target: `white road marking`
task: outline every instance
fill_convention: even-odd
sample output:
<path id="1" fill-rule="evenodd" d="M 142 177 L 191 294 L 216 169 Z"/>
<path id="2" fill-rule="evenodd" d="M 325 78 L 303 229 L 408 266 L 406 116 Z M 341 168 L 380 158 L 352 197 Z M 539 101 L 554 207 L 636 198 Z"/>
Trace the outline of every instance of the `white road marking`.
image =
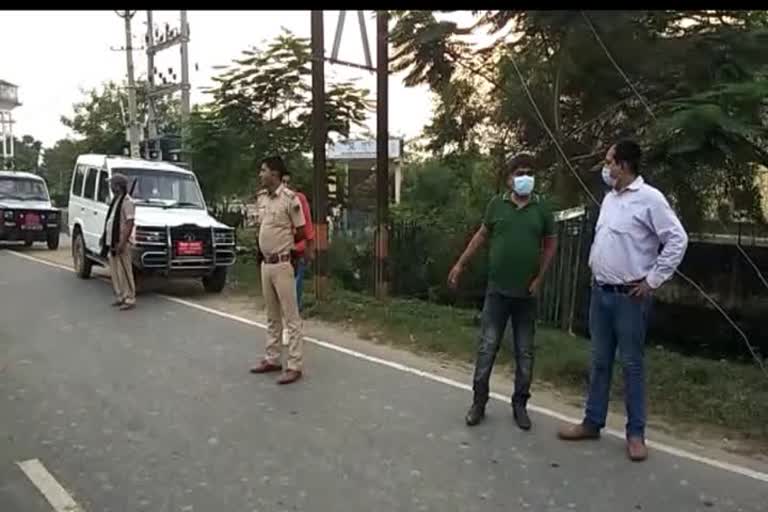
<path id="1" fill-rule="evenodd" d="M 56 512 L 83 512 L 83 510 L 74 500 L 71 496 L 55 479 L 38 459 L 33 459 L 22 462 L 16 462 L 20 468 L 43 495 Z"/>
<path id="2" fill-rule="evenodd" d="M 305 336 L 305 340 L 318 346 L 370 362 L 391 368 L 466 391 L 472 391 L 471 386 L 433 373 L 363 353 L 325 341 Z M 653 449 L 730 472 L 768 483 L 768 474 L 742 466 L 704 456 L 663 443 L 647 440 L 646 444 Z M 266 330 L 265 324 L 175 297 L 159 294 L 162 298 L 175 303 L 240 323 Z M 580 422 L 582 418 L 575 418 L 550 409 L 533 404 L 529 404 L 529 409 L 543 415 L 566 422 Z M 70 272 L 75 271 L 71 268 L 10 250 L 10 253 L 31 261 Z M 623 441 L 626 433 L 614 429 L 604 428 L 602 432 Z M 489 395 L 496 400 L 507 402 L 509 397 L 493 392 Z"/>

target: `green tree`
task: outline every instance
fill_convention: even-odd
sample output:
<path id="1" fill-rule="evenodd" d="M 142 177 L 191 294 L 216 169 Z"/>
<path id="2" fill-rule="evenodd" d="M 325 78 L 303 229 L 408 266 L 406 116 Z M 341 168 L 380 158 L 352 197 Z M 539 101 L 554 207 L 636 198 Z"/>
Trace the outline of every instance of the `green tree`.
<path id="1" fill-rule="evenodd" d="M 258 161 L 266 155 L 281 154 L 295 173 L 298 182 L 307 186 L 309 165 L 305 155 L 311 151 L 311 56 L 309 39 L 297 37 L 286 31 L 264 47 L 247 50 L 229 66 L 220 67 L 221 73 L 214 78 L 215 86 L 207 90 L 212 100 L 193 112 L 189 132 L 190 147 L 193 165 L 208 195 L 219 197 L 234 194 L 251 193 L 257 174 Z M 352 127 L 362 125 L 371 106 L 367 98 L 368 91 L 357 87 L 352 82 L 328 82 L 326 86 L 326 119 L 329 137 L 348 136 Z"/>
<path id="2" fill-rule="evenodd" d="M 127 115 L 127 86 L 110 81 L 97 88 L 84 92 L 85 99 L 73 105 L 73 116 L 61 116 L 61 122 L 75 133 L 81 140 L 83 150 L 87 152 L 113 154 L 122 154 L 126 139 Z M 179 132 L 180 106 L 178 99 L 163 98 L 155 101 L 158 129 L 159 133 L 175 134 Z M 137 113 L 139 123 L 145 127 L 148 111 L 145 83 L 139 81 L 136 86 L 137 94 Z"/>
<path id="3" fill-rule="evenodd" d="M 457 107 L 479 104 L 472 96 L 483 95 L 485 112 L 469 123 L 485 148 L 522 146 L 537 152 L 544 166 L 550 168 L 555 193 L 568 204 L 582 200 L 576 181 L 562 162 L 520 82 L 519 70 L 547 126 L 586 180 L 586 170 L 600 162 L 609 142 L 630 134 L 650 148 L 646 164 L 648 177 L 669 191 L 691 226 L 702 220 L 711 201 L 720 194 L 753 188 L 755 164 L 765 162 L 762 138 L 766 128 L 763 99 L 768 91 L 768 82 L 764 79 L 768 57 L 763 50 L 766 40 L 766 14 L 761 11 L 597 11 L 584 14 L 579 11 L 475 11 L 476 25 L 466 28 L 439 21 L 430 13 L 407 11 L 399 13 L 393 36 L 396 69 L 408 71 L 409 84 L 428 83 L 444 106 L 437 110 L 436 122 L 449 108 L 466 119 L 470 110 Z M 489 28 L 498 35 L 508 34 L 480 51 L 472 51 L 460 43 L 461 37 L 481 27 Z M 453 123 L 435 123 L 434 141 L 460 141 L 468 132 Z M 606 55 L 606 48 L 653 110 L 652 117 Z M 465 85 L 468 74 L 492 84 L 490 94 Z M 493 134 L 511 134 L 511 138 L 492 141 Z"/>
<path id="4" fill-rule="evenodd" d="M 86 152 L 83 148 L 84 144 L 82 141 L 78 141 L 71 139 L 61 139 L 55 143 L 53 147 L 45 149 L 43 154 L 44 164 L 44 174 L 47 180 L 51 195 L 56 196 L 59 202 L 66 202 L 68 190 L 72 172 L 78 155 Z"/>
<path id="5" fill-rule="evenodd" d="M 13 163 L 13 168 L 18 171 L 23 171 L 37 173 L 40 168 L 40 158 L 43 146 L 44 144 L 30 135 L 23 135 L 20 140 L 15 137 L 13 139 L 13 150 L 14 154 Z M 11 167 L 11 162 L 7 161 L 6 166 Z"/>
<path id="6" fill-rule="evenodd" d="M 16 170 L 37 173 L 40 167 L 40 162 L 42 150 L 42 143 L 30 135 L 23 135 L 21 139 L 14 137 L 14 151 L 13 168 Z"/>

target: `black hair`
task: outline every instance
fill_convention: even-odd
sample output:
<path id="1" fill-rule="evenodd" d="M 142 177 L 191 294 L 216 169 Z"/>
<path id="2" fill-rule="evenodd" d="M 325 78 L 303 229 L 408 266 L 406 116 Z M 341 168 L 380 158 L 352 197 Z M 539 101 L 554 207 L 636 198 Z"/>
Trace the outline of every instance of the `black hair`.
<path id="1" fill-rule="evenodd" d="M 270 156 L 263 159 L 261 163 L 266 166 L 272 171 L 277 173 L 281 179 L 285 175 L 290 175 L 290 174 L 283 160 L 280 156 Z"/>
<path id="2" fill-rule="evenodd" d="M 525 168 L 531 169 L 535 167 L 535 158 L 529 153 L 518 153 L 509 160 L 507 162 L 504 169 L 504 175 L 506 177 L 520 169 Z"/>
<path id="3" fill-rule="evenodd" d="M 639 145 L 632 140 L 627 140 L 618 141 L 614 147 L 614 160 L 617 164 L 624 163 L 630 170 L 636 176 L 640 174 L 640 164 L 642 156 L 642 151 Z"/>

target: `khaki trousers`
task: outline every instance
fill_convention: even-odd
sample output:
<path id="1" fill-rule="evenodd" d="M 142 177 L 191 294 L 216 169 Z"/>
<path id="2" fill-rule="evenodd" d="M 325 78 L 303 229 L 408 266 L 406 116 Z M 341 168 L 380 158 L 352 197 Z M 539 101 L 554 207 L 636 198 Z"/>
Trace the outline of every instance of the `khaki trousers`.
<path id="1" fill-rule="evenodd" d="M 130 249 L 126 249 L 123 253 L 115 255 L 109 252 L 109 261 L 111 273 L 111 279 L 115 295 L 120 300 L 127 304 L 135 304 L 136 300 L 136 292 L 133 271 L 131 253 Z"/>
<path id="2" fill-rule="evenodd" d="M 286 365 L 289 370 L 301 371 L 303 362 L 303 341 L 301 320 L 298 309 L 293 267 L 288 261 L 274 264 L 262 263 L 261 271 L 262 291 L 266 306 L 267 320 L 266 361 L 275 364 L 280 364 L 281 350 L 281 340 L 283 336 L 284 320 L 288 341 L 288 355 Z"/>

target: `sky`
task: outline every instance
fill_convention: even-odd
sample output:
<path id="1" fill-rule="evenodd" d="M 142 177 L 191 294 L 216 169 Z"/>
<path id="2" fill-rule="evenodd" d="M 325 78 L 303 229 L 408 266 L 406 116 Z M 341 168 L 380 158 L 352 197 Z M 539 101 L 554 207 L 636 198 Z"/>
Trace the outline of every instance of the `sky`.
<path id="1" fill-rule="evenodd" d="M 3 28 L 0 32 L 0 48 L 4 48 L 0 68 L 0 79 L 18 85 L 21 105 L 14 110 L 14 134 L 18 137 L 29 133 L 49 148 L 58 140 L 74 134 L 60 122 L 61 115 L 72 115 L 72 105 L 83 97 L 82 91 L 96 87 L 108 80 L 122 81 L 126 76 L 126 52 L 113 50 L 126 46 L 123 20 L 112 10 L 97 11 L 6 11 L 2 12 Z M 245 49 L 271 39 L 280 33 L 283 27 L 300 36 L 310 37 L 310 12 L 297 11 L 189 11 L 190 36 L 189 57 L 193 104 L 206 101 L 206 96 L 198 89 L 211 84 L 210 77 L 216 73 L 212 66 L 228 64 Z M 398 74 L 390 77 L 390 97 L 389 120 L 391 134 L 409 139 L 419 135 L 431 116 L 433 102 L 427 86 L 406 88 Z M 362 45 L 355 11 L 348 11 L 338 59 L 364 63 Z M 359 78 L 359 85 L 369 89 L 375 99 L 375 75 L 364 71 L 326 64 L 326 80 Z M 159 70 L 172 67 L 180 74 L 179 46 L 160 53 L 155 62 Z M 326 55 L 330 56 L 339 11 L 324 11 Z M 134 45 L 143 46 L 146 23 L 146 11 L 138 11 L 132 23 Z M 161 27 L 167 22 L 173 27 L 178 27 L 179 11 L 154 11 L 154 22 Z M 365 11 L 372 58 L 375 65 L 375 19 L 372 11 Z M 146 54 L 142 51 L 134 51 L 136 79 L 146 76 Z M 375 115 L 367 123 L 375 133 Z"/>

